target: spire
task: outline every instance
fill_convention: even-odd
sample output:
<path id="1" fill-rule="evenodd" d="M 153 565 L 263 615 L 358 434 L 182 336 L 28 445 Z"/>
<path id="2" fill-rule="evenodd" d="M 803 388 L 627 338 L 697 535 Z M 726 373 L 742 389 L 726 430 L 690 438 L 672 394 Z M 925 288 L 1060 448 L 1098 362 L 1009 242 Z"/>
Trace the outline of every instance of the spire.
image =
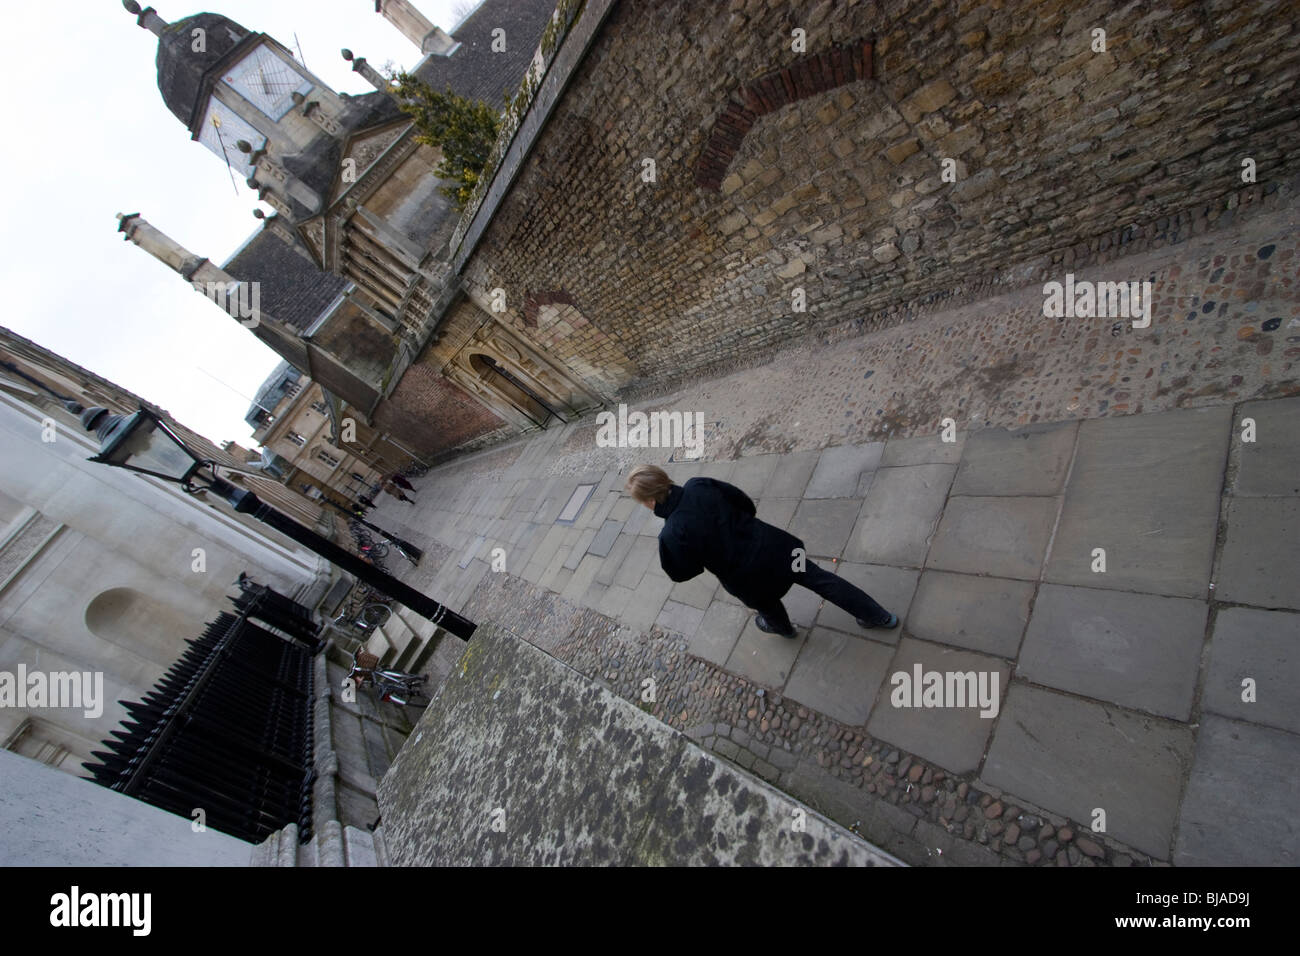
<path id="1" fill-rule="evenodd" d="M 137 16 L 137 25 L 148 30 L 156 36 L 161 38 L 168 23 L 160 17 L 152 6 L 142 9 L 136 0 L 123 0 L 123 6 L 131 14 Z"/>
<path id="2" fill-rule="evenodd" d="M 423 54 L 450 56 L 461 44 L 440 28 L 435 26 L 408 0 L 376 0 L 376 10 L 419 48 Z"/>
<path id="3" fill-rule="evenodd" d="M 352 63 L 352 70 L 358 73 L 379 91 L 391 94 L 393 91 L 386 79 L 376 70 L 372 67 L 364 57 L 355 57 L 350 49 L 344 48 L 341 52 L 343 58 L 347 61 Z"/>
<path id="4" fill-rule="evenodd" d="M 123 239 L 131 241 L 188 280 L 209 260 L 196 255 L 155 227 L 138 214 L 118 214 L 119 225 L 118 231 L 124 234 Z"/>

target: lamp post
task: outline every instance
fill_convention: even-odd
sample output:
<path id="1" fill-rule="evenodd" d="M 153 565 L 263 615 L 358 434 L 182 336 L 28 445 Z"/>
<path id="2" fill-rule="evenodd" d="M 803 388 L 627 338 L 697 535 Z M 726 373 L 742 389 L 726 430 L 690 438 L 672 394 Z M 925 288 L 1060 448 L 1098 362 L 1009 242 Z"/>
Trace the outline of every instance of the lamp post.
<path id="1" fill-rule="evenodd" d="M 113 415 L 103 407 L 92 407 L 81 413 L 81 422 L 87 431 L 96 433 L 101 445 L 100 453 L 89 460 L 110 465 L 179 484 L 188 494 L 202 489 L 224 498 L 237 513 L 249 514 L 460 638 L 469 641 L 477 625 L 442 604 L 376 568 L 260 500 L 255 493 L 226 481 L 217 474 L 218 463 L 198 457 L 160 417 L 144 407 L 131 415 Z"/>

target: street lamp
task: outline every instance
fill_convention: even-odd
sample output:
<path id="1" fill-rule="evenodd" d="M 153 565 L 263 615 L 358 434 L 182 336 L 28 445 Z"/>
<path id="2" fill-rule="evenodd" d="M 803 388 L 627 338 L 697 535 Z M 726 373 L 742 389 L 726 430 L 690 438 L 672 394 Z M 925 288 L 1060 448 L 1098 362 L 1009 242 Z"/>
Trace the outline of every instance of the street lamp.
<path id="1" fill-rule="evenodd" d="M 225 499 L 237 513 L 249 514 L 460 638 L 469 640 L 477 625 L 438 602 L 380 570 L 260 500 L 254 492 L 228 482 L 217 474 L 218 463 L 199 457 L 165 421 L 144 407 L 129 415 L 113 415 L 103 407 L 92 407 L 81 413 L 81 422 L 87 431 L 96 433 L 101 445 L 100 453 L 89 460 L 110 465 L 179 484 L 188 493 L 206 490 Z"/>

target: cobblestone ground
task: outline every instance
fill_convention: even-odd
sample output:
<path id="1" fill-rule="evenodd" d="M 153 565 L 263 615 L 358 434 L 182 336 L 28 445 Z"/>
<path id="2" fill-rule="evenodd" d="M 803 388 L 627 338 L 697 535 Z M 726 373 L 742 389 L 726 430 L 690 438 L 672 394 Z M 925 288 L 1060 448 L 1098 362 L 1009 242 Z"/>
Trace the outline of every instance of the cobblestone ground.
<path id="1" fill-rule="evenodd" d="M 838 332 L 821 343 L 803 343 L 762 366 L 740 371 L 634 406 L 702 412 L 710 426 L 704 457 L 714 461 L 938 432 L 942 418 L 952 417 L 962 433 L 974 428 L 1114 416 L 1300 394 L 1294 359 L 1300 354 L 1300 230 L 1294 208 L 1258 215 L 1247 222 L 1081 273 L 1075 280 L 1154 279 L 1156 298 L 1152 327 L 1142 332 L 1102 320 L 1044 319 L 1040 286 L 932 315 L 893 330 L 856 338 Z M 474 618 L 491 618 L 657 716 L 912 864 L 1167 865 L 1076 822 L 972 784 L 976 775 L 958 776 L 780 696 L 687 651 L 687 642 L 656 625 L 640 630 L 560 595 L 573 573 L 555 561 L 538 584 L 511 573 L 476 573 L 448 595 L 470 532 L 447 521 L 434 489 L 488 486 L 514 465 L 535 476 L 624 470 L 638 460 L 667 461 L 671 449 L 597 449 L 591 419 L 452 461 L 417 482 L 417 506 L 384 501 L 376 521 L 406 532 L 429 551 L 421 567 L 403 577 Z M 655 701 L 641 700 L 647 677 L 655 681 Z"/>

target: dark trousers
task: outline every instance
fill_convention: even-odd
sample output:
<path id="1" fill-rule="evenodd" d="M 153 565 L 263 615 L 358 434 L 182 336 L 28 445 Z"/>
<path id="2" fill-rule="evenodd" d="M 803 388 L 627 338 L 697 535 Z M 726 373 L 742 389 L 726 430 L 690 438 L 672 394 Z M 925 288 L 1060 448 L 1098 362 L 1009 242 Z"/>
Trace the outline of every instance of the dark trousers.
<path id="1" fill-rule="evenodd" d="M 890 613 L 865 592 L 847 580 L 830 572 L 807 560 L 805 570 L 794 575 L 795 583 L 814 591 L 828 601 L 859 619 L 871 624 L 881 624 L 889 619 Z M 788 630 L 792 625 L 781 599 L 773 599 L 753 607 L 774 627 L 780 630 Z"/>

